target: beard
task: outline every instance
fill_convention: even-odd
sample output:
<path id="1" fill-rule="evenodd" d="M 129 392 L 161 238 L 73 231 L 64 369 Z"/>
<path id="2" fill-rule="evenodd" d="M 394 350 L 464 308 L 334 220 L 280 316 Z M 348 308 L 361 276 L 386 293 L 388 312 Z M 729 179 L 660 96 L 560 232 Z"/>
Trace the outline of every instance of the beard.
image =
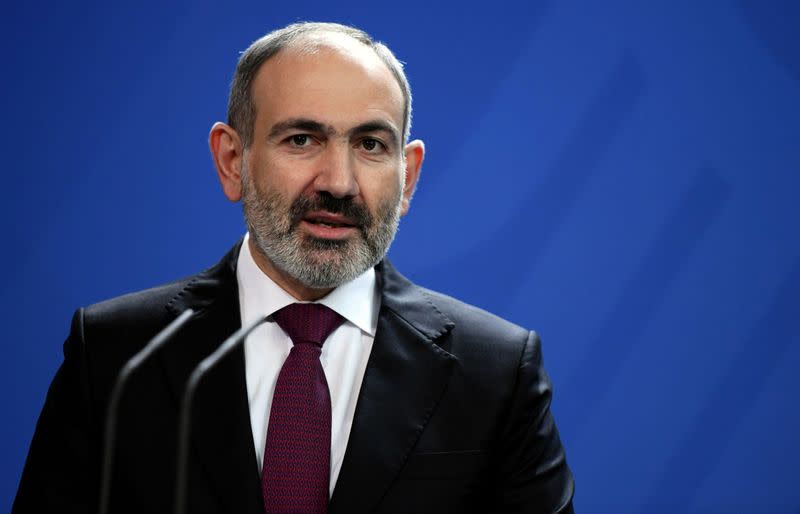
<path id="1" fill-rule="evenodd" d="M 381 203 L 374 214 L 363 204 L 359 204 L 348 198 L 340 199 L 324 193 L 313 197 L 301 196 L 292 201 L 278 191 L 260 192 L 244 167 L 242 173 L 242 201 L 245 220 L 251 237 L 261 253 L 271 261 L 274 266 L 306 287 L 317 289 L 334 288 L 355 278 L 378 263 L 386 255 L 398 228 L 401 208 L 401 188 L 398 183 L 397 190 Z M 336 239 L 322 239 L 302 234 L 298 229 L 299 224 L 308 212 L 325 211 L 347 217 L 357 228 L 357 237 L 342 240 Z"/>

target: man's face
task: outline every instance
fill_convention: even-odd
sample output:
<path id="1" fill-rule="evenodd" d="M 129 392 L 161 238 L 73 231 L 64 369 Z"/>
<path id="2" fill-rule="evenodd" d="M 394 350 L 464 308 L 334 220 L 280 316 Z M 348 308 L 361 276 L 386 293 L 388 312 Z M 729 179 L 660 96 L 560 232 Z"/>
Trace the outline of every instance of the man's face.
<path id="1" fill-rule="evenodd" d="M 402 92 L 390 71 L 371 50 L 346 38 L 310 53 L 287 49 L 261 66 L 252 85 L 256 114 L 252 146 L 245 152 L 242 167 L 242 202 L 250 234 L 257 248 L 275 269 L 310 288 L 332 288 L 354 278 L 379 261 L 385 254 L 395 234 L 404 203 L 404 164 L 402 134 L 404 103 Z"/>

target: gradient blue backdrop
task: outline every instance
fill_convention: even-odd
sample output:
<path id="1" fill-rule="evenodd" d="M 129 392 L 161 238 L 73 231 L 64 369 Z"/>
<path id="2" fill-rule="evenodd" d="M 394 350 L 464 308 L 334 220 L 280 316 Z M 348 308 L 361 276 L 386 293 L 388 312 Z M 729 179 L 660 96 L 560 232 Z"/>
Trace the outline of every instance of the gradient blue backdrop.
<path id="1" fill-rule="evenodd" d="M 3 339 L 0 378 L 2 395 L 0 511 L 9 510 L 34 426 L 75 307 L 198 271 L 215 262 L 244 231 L 239 206 L 225 202 L 205 146 L 209 126 L 224 117 L 228 83 L 239 51 L 267 30 L 301 19 L 329 20 L 357 24 L 388 43 L 406 64 L 415 97 L 413 136 L 426 140 L 428 154 L 418 192 L 390 253 L 396 265 L 413 280 L 481 306 L 542 333 L 547 366 L 555 383 L 554 411 L 577 482 L 576 508 L 581 512 L 800 512 L 799 318 L 800 310 L 800 139 L 800 3 L 792 1 L 666 2 L 393 2 L 145 2 L 4 2 L 0 36 L 3 50 L 2 121 Z M 53 463 L 69 473 L 69 462 Z"/>

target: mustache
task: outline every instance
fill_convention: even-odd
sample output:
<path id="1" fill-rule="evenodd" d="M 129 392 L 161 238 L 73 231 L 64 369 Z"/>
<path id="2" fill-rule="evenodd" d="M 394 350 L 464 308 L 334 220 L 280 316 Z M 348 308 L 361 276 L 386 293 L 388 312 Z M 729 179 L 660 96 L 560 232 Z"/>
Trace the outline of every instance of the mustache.
<path id="1" fill-rule="evenodd" d="M 366 206 L 356 203 L 351 198 L 337 198 L 330 195 L 320 194 L 313 197 L 299 196 L 292 204 L 289 211 L 292 227 L 295 227 L 309 212 L 318 211 L 325 211 L 346 217 L 356 225 L 363 230 L 371 226 L 373 222 L 373 217 Z"/>

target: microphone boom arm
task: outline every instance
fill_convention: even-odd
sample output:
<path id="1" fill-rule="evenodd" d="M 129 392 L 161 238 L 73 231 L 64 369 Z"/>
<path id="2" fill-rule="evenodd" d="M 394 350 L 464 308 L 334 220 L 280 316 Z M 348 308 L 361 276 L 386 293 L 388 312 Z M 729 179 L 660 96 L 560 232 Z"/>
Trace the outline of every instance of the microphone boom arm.
<path id="1" fill-rule="evenodd" d="M 194 311 L 189 308 L 184 311 L 174 320 L 151 339 L 144 348 L 131 357 L 121 369 L 111 393 L 108 410 L 106 417 L 103 454 L 103 463 L 101 479 L 99 513 L 107 514 L 110 498 L 110 490 L 111 482 L 117 421 L 120 399 L 130 377 L 148 358 L 174 336 L 193 315 Z"/>
<path id="2" fill-rule="evenodd" d="M 194 394 L 201 380 L 219 361 L 233 350 L 256 328 L 269 319 L 268 315 L 264 316 L 237 331 L 229 337 L 211 354 L 200 362 L 191 373 L 184 391 L 179 420 L 176 491 L 175 508 L 176 514 L 184 514 L 186 506 L 187 472 L 191 413 Z"/>

